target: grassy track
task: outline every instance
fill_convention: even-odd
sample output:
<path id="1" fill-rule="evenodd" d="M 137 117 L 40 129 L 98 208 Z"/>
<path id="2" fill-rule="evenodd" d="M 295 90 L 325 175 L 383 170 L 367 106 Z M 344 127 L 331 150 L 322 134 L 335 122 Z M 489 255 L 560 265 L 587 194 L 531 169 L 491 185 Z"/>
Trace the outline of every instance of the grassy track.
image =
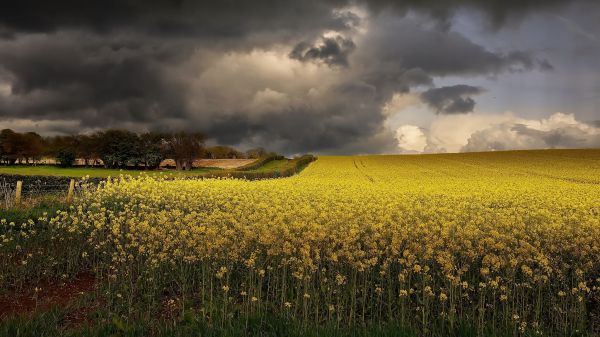
<path id="1" fill-rule="evenodd" d="M 289 161 L 288 159 L 284 159 L 280 160 L 273 160 L 252 171 L 259 172 L 277 171 L 284 168 L 285 168 Z"/>

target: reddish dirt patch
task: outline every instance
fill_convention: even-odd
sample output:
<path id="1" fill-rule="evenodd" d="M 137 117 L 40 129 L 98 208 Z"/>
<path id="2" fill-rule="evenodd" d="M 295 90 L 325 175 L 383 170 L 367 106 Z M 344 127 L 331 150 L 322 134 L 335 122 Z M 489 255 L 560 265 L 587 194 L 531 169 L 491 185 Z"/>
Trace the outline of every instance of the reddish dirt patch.
<path id="1" fill-rule="evenodd" d="M 78 297 L 85 293 L 93 290 L 96 285 L 96 279 L 94 275 L 90 273 L 81 273 L 72 279 L 62 282 L 43 282 L 18 293 L 4 297 L 0 297 L 0 320 L 17 315 L 30 314 L 36 311 L 43 311 L 55 306 L 66 306 Z"/>

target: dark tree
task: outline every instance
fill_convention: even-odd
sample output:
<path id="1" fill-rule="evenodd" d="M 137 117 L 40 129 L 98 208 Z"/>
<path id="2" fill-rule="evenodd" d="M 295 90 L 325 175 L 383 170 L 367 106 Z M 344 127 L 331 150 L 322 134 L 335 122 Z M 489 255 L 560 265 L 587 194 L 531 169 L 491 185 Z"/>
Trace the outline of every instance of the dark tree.
<path id="1" fill-rule="evenodd" d="M 260 147 L 258 148 L 251 149 L 247 151 L 246 152 L 246 157 L 250 159 L 255 159 L 260 158 L 267 155 L 267 151 L 264 148 Z"/>
<path id="2" fill-rule="evenodd" d="M 175 161 L 177 170 L 188 170 L 192 169 L 194 160 L 202 156 L 204 149 L 204 135 L 200 133 L 191 133 L 179 132 L 170 135 L 166 138 L 167 154 Z"/>
<path id="3" fill-rule="evenodd" d="M 166 155 L 168 154 L 167 141 L 168 135 L 161 133 L 151 132 L 142 134 L 139 138 L 140 152 L 140 158 L 142 163 L 146 169 L 150 169 L 157 168 L 164 159 L 166 159 Z"/>
<path id="4" fill-rule="evenodd" d="M 188 133 L 184 132 L 170 133 L 147 132 L 139 135 L 131 131 L 114 129 L 87 135 L 68 135 L 43 138 L 35 132 L 19 133 L 9 129 L 0 130 L 0 163 L 7 164 L 22 163 L 35 164 L 44 157 L 53 157 L 60 166 L 70 166 L 75 164 L 96 165 L 100 159 L 106 168 L 141 166 L 147 169 L 157 168 L 164 159 L 170 158 L 174 160 L 178 170 L 188 170 L 193 168 L 194 159 L 206 157 L 221 159 L 230 158 L 245 158 L 247 154 L 228 146 L 215 146 L 205 150 L 204 144 L 205 136 L 200 133 Z M 248 156 L 259 157 L 265 152 L 262 148 L 249 151 Z"/>
<path id="5" fill-rule="evenodd" d="M 62 162 L 59 157 L 62 154 L 67 153 L 65 152 L 73 153 L 76 158 L 76 151 L 78 144 L 78 140 L 76 136 L 57 136 L 53 137 L 47 141 L 48 144 L 46 152 L 50 156 L 55 158 L 58 163 Z"/>
<path id="6" fill-rule="evenodd" d="M 26 147 L 26 141 L 25 136 L 21 134 L 9 129 L 5 129 L 0 132 L 0 140 L 2 147 L 2 153 L 3 159 L 6 163 L 11 164 L 18 163 L 22 163 L 25 158 L 27 150 Z"/>
<path id="7" fill-rule="evenodd" d="M 133 132 L 125 130 L 107 130 L 98 134 L 99 140 L 99 156 L 103 162 L 105 167 L 125 167 L 128 165 L 136 165 L 140 162 L 139 145 L 139 139 L 137 134 Z"/>
<path id="8" fill-rule="evenodd" d="M 23 143 L 23 155 L 27 164 L 30 160 L 34 164 L 41 159 L 42 155 L 44 152 L 46 145 L 44 139 L 38 134 L 34 132 L 29 132 L 22 135 Z"/>
<path id="9" fill-rule="evenodd" d="M 90 135 L 77 135 L 77 156 L 84 161 L 85 166 L 95 166 L 97 163 L 97 161 L 100 157 L 100 138 L 98 133 Z"/>
<path id="10" fill-rule="evenodd" d="M 214 146 L 206 149 L 206 153 L 208 158 L 215 159 L 232 159 L 243 158 L 245 155 L 241 152 L 229 146 L 217 145 L 219 146 Z"/>
<path id="11" fill-rule="evenodd" d="M 14 133 L 11 129 L 4 129 L 0 131 L 0 162 L 7 164 L 11 164 L 12 145 L 11 141 Z"/>
<path id="12" fill-rule="evenodd" d="M 56 154 L 56 159 L 60 167 L 72 167 L 76 159 L 76 154 L 73 148 L 71 148 L 66 147 L 58 150 Z"/>

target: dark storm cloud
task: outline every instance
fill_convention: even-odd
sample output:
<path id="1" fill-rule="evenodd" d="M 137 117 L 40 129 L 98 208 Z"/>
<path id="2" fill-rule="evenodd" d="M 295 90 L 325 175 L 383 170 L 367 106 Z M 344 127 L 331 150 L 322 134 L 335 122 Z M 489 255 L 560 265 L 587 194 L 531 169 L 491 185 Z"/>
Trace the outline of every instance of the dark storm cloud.
<path id="1" fill-rule="evenodd" d="M 380 12 L 391 9 L 395 10 L 402 14 L 406 13 L 410 10 L 416 10 L 428 14 L 439 22 L 438 27 L 449 28 L 453 15 L 460 9 L 473 9 L 478 10 L 484 13 L 489 17 L 490 28 L 499 28 L 512 18 L 521 19 L 528 14 L 536 11 L 553 10 L 559 9 L 570 3 L 576 2 L 579 0 L 446 0 L 442 1 L 434 0 L 368 0 L 367 2 L 370 8 L 375 11 Z M 578 2 L 591 2 L 594 0 L 581 0 Z"/>
<path id="2" fill-rule="evenodd" d="M 66 0 L 51 1 L 37 0 L 20 0 L 4 4 L 0 16 L 0 22 L 7 27 L 22 31 L 50 31 L 65 27 L 70 28 L 89 28 L 99 32 L 107 32 L 120 27 L 136 27 L 160 33 L 177 35 L 192 32 L 205 32 L 215 35 L 238 35 L 255 29 L 297 29 L 320 20 L 330 21 L 327 28 L 337 29 L 346 24 L 344 20 L 331 21 L 328 10 L 353 4 L 366 5 L 372 10 L 380 12 L 389 9 L 394 9 L 402 13 L 414 9 L 427 13 L 441 20 L 449 20 L 459 8 L 475 8 L 487 14 L 495 25 L 500 25 L 513 16 L 521 16 L 535 10 L 558 8 L 575 0 L 447 0 L 443 1 L 429 0 L 365 0 L 361 1 L 339 0 L 286 0 L 282 1 L 262 0 L 253 1 L 225 0 L 189 1 L 183 0 L 158 0 L 154 1 L 134 0 L 90 0 L 86 1 Z"/>
<path id="3" fill-rule="evenodd" d="M 79 35 L 58 35 L 51 40 L 38 36 L 16 40 L 0 41 L 0 67 L 13 77 L 10 100 L 0 100 L 0 113 L 5 117 L 50 117 L 82 120 L 83 126 L 114 126 L 123 121 L 145 122 L 163 116 L 176 116 L 183 111 L 183 100 L 179 84 L 169 81 L 162 71 L 161 64 L 166 52 L 133 44 L 123 45 L 101 40 L 89 39 Z"/>
<path id="4" fill-rule="evenodd" d="M 518 51 L 491 51 L 450 30 L 428 29 L 401 15 L 411 9 L 434 16 L 439 22 L 447 22 L 458 8 L 477 8 L 497 22 L 538 9 L 551 8 L 565 1 L 549 0 L 494 1 L 453 0 L 449 1 L 385 0 L 352 1 L 348 0 L 167 1 L 118 0 L 62 1 L 21 0 L 5 4 L 0 12 L 0 119 L 17 118 L 32 120 L 76 121 L 80 124 L 49 124 L 48 131 L 61 130 L 75 132 L 80 128 L 125 127 L 147 129 L 196 129 L 204 131 L 222 143 L 260 145 L 284 152 L 318 151 L 331 153 L 388 151 L 395 147 L 394 135 L 384 129 L 381 108 L 397 92 L 408 92 L 418 86 L 433 86 L 435 76 L 494 76 L 501 73 L 551 69 L 550 63 L 534 54 Z M 275 63 L 257 70 L 258 65 L 242 63 L 257 50 L 275 50 L 288 56 L 293 64 L 302 66 L 291 77 Z M 456 112 L 472 109 L 472 99 L 462 93 L 443 109 Z M 360 39 L 357 27 L 363 23 L 359 15 L 347 9 L 347 5 L 355 5 L 371 14 L 364 38 Z M 5 95 L 3 84 L 9 83 L 10 93 Z M 228 70 L 232 70 L 232 76 L 220 81 Z M 323 74 L 311 75 L 306 69 Z"/>
<path id="5" fill-rule="evenodd" d="M 422 69 L 426 74 L 442 76 L 453 74 L 476 75 L 484 74 L 493 75 L 506 71 L 513 72 L 529 71 L 534 69 L 545 70 L 549 67 L 548 61 L 544 59 L 523 51 L 496 52 L 488 50 L 482 46 L 475 43 L 458 33 L 421 28 L 418 22 L 406 20 L 398 21 L 389 18 L 378 28 L 373 41 L 367 41 L 368 48 L 378 48 L 381 52 L 377 57 L 404 69 Z"/>
<path id="6" fill-rule="evenodd" d="M 318 60 L 332 66 L 348 66 L 348 56 L 356 47 L 352 40 L 339 36 L 332 38 L 323 38 L 320 43 L 313 45 L 306 42 L 301 42 L 295 46 L 290 55 L 291 58 L 303 61 Z"/>
<path id="7" fill-rule="evenodd" d="M 154 1 L 134 0 L 92 0 L 86 1 L 62 0 L 54 1 L 32 0 L 23 0 L 5 4 L 0 13 L 0 24 L 18 31 L 35 32 L 48 32 L 58 30 L 62 28 L 87 29 L 100 33 L 109 33 L 119 29 L 136 30 L 155 34 L 172 36 L 191 35 L 200 35 L 217 38 L 238 37 L 258 31 L 279 30 L 309 30 L 311 26 L 323 27 L 336 30 L 342 29 L 354 18 L 346 16 L 331 16 L 331 9 L 347 2 L 342 0 L 274 1 L 270 0 L 248 1 L 224 0 L 193 1 L 177 0 L 158 0 Z"/>
<path id="8" fill-rule="evenodd" d="M 297 153 L 304 152 L 308 149 L 317 149 L 322 153 L 370 152 L 374 149 L 389 151 L 395 147 L 389 140 L 394 136 L 385 134 L 382 125 L 384 117 L 377 111 L 379 104 L 375 97 L 375 87 L 361 82 L 350 82 L 337 84 L 324 90 L 317 99 L 306 98 L 306 102 L 291 106 L 287 112 L 275 111 L 254 116 L 245 110 L 223 117 L 218 117 L 210 123 L 206 132 L 216 136 L 216 141 L 230 144 L 245 143 L 254 145 L 265 144 L 288 153 Z"/>
<path id="9" fill-rule="evenodd" d="M 472 112 L 475 105 L 475 101 L 470 96 L 481 94 L 485 90 L 481 88 L 467 85 L 456 85 L 450 86 L 429 89 L 421 94 L 422 101 L 432 107 L 439 114 L 456 114 Z"/>

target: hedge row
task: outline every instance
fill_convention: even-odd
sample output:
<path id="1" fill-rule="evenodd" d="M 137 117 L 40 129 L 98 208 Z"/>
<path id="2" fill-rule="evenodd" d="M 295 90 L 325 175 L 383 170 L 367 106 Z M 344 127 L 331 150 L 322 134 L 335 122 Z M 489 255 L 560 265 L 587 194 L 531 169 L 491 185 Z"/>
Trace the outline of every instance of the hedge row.
<path id="1" fill-rule="evenodd" d="M 233 178 L 250 180 L 254 180 L 276 178 L 289 177 L 299 172 L 310 163 L 318 159 L 312 155 L 303 155 L 303 156 L 289 160 L 283 169 L 275 169 L 271 171 L 243 171 L 239 170 L 233 171 L 212 172 L 201 177 L 205 178 Z M 281 158 L 277 159 L 270 159 L 273 160 L 280 160 Z M 263 164 L 257 167 L 265 165 Z"/>
<path id="2" fill-rule="evenodd" d="M 303 156 L 289 160 L 286 164 L 284 168 L 270 171 L 252 171 L 273 160 L 282 160 L 283 156 L 268 156 L 258 161 L 262 164 L 255 166 L 256 162 L 250 164 L 255 168 L 250 169 L 244 166 L 243 169 L 231 170 L 214 171 L 198 177 L 188 177 L 185 179 L 220 178 L 232 178 L 252 180 L 275 178 L 285 177 L 289 177 L 301 171 L 307 165 L 317 158 L 308 154 Z M 71 178 L 79 182 L 82 178 L 75 178 L 59 176 L 47 176 L 0 174 L 0 186 L 7 186 L 14 190 L 17 181 L 23 181 L 23 193 L 67 191 Z M 105 178 L 89 178 L 85 181 L 96 184 L 106 179 Z"/>
<path id="3" fill-rule="evenodd" d="M 276 160 L 281 160 L 285 158 L 282 155 L 270 154 L 269 155 L 262 157 L 255 161 L 237 168 L 236 171 L 250 171 L 255 170 L 259 168 L 269 162 Z"/>

